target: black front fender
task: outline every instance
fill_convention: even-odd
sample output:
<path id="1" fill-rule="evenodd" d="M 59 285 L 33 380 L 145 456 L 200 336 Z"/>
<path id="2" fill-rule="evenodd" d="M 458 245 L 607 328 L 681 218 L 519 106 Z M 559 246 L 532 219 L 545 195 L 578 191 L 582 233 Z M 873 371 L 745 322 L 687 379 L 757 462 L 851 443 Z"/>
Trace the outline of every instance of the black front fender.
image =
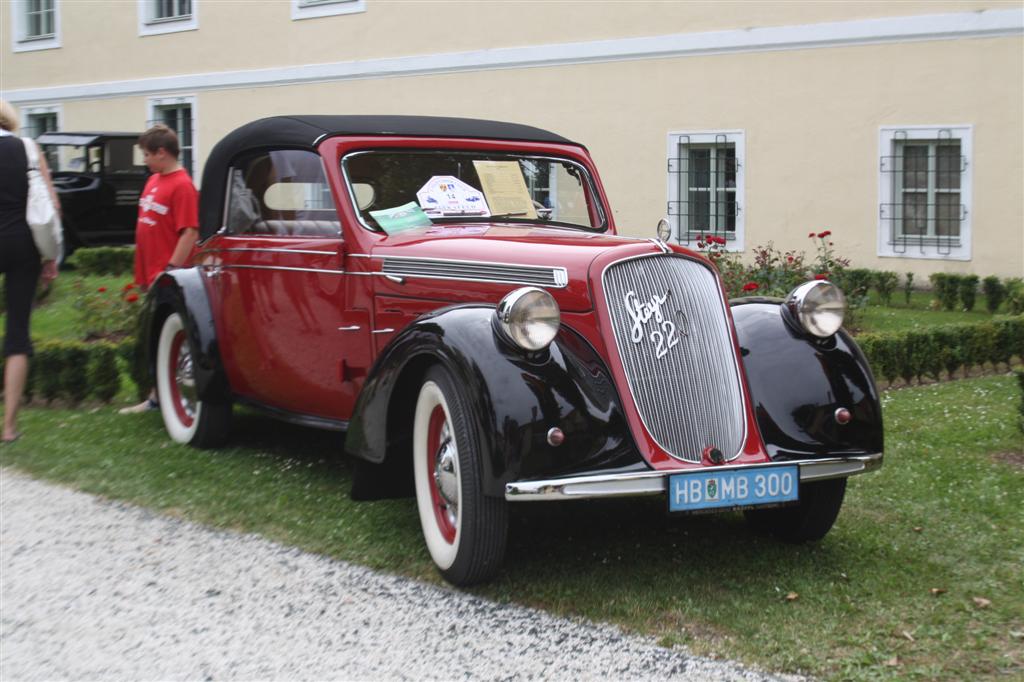
<path id="1" fill-rule="evenodd" d="M 732 312 L 735 322 L 745 371 L 759 430 L 771 457 L 777 459 L 881 453 L 883 449 L 883 426 L 879 395 L 868 363 L 854 340 L 843 329 L 828 339 L 817 339 L 799 331 L 783 317 L 785 312 L 776 300 L 753 299 L 733 302 Z M 852 414 L 852 420 L 844 426 L 836 422 L 835 411 L 846 407 Z"/>
<path id="2" fill-rule="evenodd" d="M 181 316 L 194 353 L 193 364 L 198 398 L 214 402 L 222 402 L 230 399 L 231 393 L 221 360 L 212 310 L 201 270 L 197 267 L 188 269 L 178 269 L 161 274 L 150 288 L 140 317 L 136 356 L 136 361 L 144 364 L 142 370 L 155 382 L 155 366 L 159 336 L 164 320 L 171 314 L 176 312 Z"/>
<path id="3" fill-rule="evenodd" d="M 634 446 L 611 375 L 599 356 L 579 334 L 564 326 L 547 351 L 527 355 L 498 336 L 492 325 L 493 307 L 468 306 L 446 309 L 423 317 L 402 331 L 379 356 L 360 394 L 346 437 L 346 450 L 354 456 L 376 463 L 411 457 L 412 422 L 423 374 L 431 364 L 442 363 L 465 393 L 466 402 L 473 406 L 471 421 L 484 448 L 485 493 L 503 497 L 505 484 L 509 481 L 620 467 L 644 466 Z M 556 448 L 546 441 L 550 428 L 559 427 L 565 434 L 565 442 Z"/>

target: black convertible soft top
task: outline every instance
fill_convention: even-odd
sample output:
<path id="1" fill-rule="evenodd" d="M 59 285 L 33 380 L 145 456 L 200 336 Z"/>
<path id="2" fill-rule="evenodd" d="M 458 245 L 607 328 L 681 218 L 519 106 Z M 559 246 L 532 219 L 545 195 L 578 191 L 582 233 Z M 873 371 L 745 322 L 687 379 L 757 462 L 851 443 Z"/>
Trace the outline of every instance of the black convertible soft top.
<path id="1" fill-rule="evenodd" d="M 225 198 L 227 170 L 233 159 L 246 151 L 263 148 L 289 148 L 314 150 L 323 139 L 339 135 L 372 135 L 414 137 L 457 137 L 576 144 L 567 139 L 543 129 L 512 123 L 464 118 L 386 115 L 305 115 L 301 116 L 277 116 L 260 119 L 236 128 L 213 147 L 204 167 L 200 205 L 200 238 L 208 238 L 221 227 L 223 204 Z"/>

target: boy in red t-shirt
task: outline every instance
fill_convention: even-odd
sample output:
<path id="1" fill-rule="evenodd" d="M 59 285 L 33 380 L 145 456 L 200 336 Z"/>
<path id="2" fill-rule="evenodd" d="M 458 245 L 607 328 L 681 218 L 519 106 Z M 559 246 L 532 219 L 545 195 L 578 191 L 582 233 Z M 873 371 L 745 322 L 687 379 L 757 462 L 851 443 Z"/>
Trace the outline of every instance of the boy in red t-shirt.
<path id="1" fill-rule="evenodd" d="M 144 162 L 152 174 L 148 179 L 140 197 L 136 230 L 135 281 L 145 292 L 162 271 L 185 266 L 198 236 L 198 195 L 190 177 L 179 162 L 180 145 L 176 133 L 165 125 L 158 124 L 141 135 L 137 143 L 143 152 Z M 155 389 L 146 401 L 136 406 L 121 409 L 122 415 L 157 409 Z"/>

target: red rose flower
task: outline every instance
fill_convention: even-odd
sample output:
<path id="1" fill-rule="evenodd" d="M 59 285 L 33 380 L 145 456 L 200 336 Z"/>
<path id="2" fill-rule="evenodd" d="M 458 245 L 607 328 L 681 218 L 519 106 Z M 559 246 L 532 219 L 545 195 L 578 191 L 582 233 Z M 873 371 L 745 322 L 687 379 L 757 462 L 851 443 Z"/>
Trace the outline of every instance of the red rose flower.
<path id="1" fill-rule="evenodd" d="M 827 273 L 819 273 L 815 275 L 814 279 L 817 280 L 825 280 L 827 277 Z"/>
<path id="2" fill-rule="evenodd" d="M 743 292 L 748 292 L 757 290 L 760 286 L 755 282 L 747 282 L 743 287 Z"/>
<path id="3" fill-rule="evenodd" d="M 130 291 L 135 288 L 135 284 L 131 282 L 129 282 L 123 287 L 123 291 L 128 292 L 126 291 Z"/>
<path id="4" fill-rule="evenodd" d="M 787 262 L 790 263 L 794 262 L 794 260 L 793 256 L 787 256 Z"/>
<path id="5" fill-rule="evenodd" d="M 809 238 L 813 238 L 817 236 L 816 235 L 814 232 L 810 232 L 808 236 Z"/>
<path id="6" fill-rule="evenodd" d="M 100 293 L 105 293 L 107 290 L 107 288 L 105 287 L 99 287 L 97 291 Z"/>
<path id="7" fill-rule="evenodd" d="M 823 232 L 818 233 L 817 236 L 818 238 L 823 239 L 827 236 L 828 233 L 823 231 Z"/>
<path id="8" fill-rule="evenodd" d="M 139 300 L 139 296 L 136 294 L 131 294 L 124 299 L 129 303 L 133 303 Z"/>

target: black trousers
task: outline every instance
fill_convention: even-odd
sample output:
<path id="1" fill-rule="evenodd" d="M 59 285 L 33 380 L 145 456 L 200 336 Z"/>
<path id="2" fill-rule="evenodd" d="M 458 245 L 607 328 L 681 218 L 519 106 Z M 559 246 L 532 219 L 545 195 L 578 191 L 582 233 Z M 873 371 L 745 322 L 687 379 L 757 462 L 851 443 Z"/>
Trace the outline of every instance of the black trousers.
<path id="1" fill-rule="evenodd" d="M 4 357 L 19 354 L 32 355 L 32 346 L 29 334 L 29 322 L 33 300 L 41 270 L 41 259 L 30 233 L 26 232 L 10 236 L 0 236 L 0 271 L 4 276 L 6 304 L 6 324 L 3 346 Z"/>

